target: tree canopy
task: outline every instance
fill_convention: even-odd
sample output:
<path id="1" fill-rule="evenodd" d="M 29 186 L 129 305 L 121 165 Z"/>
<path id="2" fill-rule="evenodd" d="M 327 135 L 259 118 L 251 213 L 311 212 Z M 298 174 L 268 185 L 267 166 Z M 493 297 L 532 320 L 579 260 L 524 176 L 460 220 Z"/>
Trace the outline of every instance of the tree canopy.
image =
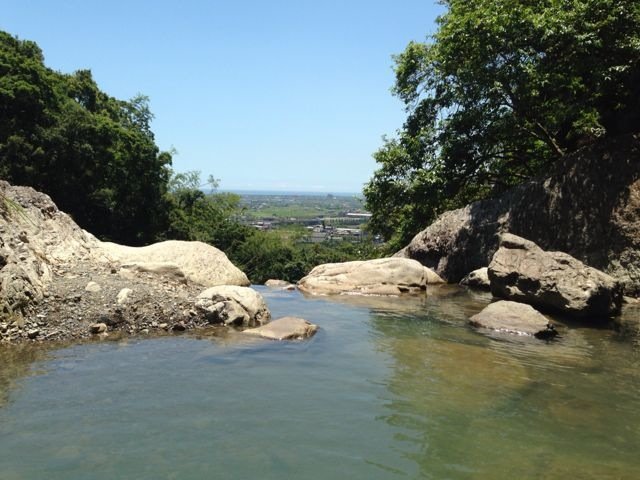
<path id="1" fill-rule="evenodd" d="M 158 150 L 149 124 L 153 118 L 147 96 L 139 95 L 126 102 L 109 96 L 98 88 L 89 70 L 79 70 L 69 75 L 53 71 L 45 66 L 42 52 L 34 42 L 20 40 L 4 32 L 0 32 L 0 176 L 15 184 L 28 185 L 50 194 L 61 209 L 70 213 L 80 225 L 101 237 L 128 243 L 139 244 L 151 241 L 167 228 L 169 219 L 169 206 L 166 194 L 171 154 Z"/>
<path id="2" fill-rule="evenodd" d="M 379 167 L 365 189 L 367 204 L 373 214 L 371 229 L 382 234 L 395 246 L 402 245 L 442 211 L 497 193 L 542 173 L 564 155 L 602 138 L 638 130 L 640 123 L 640 1 L 629 0 L 446 0 L 447 12 L 438 19 L 438 30 L 428 42 L 411 42 L 395 60 L 396 82 L 392 92 L 405 103 L 408 118 L 395 137 L 384 139 L 384 144 L 374 155 Z"/>

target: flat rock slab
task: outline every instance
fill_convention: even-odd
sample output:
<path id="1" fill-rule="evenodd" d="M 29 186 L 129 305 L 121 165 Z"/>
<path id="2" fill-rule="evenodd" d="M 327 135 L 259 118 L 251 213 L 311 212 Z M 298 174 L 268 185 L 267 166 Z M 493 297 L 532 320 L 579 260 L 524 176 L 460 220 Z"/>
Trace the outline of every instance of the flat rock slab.
<path id="1" fill-rule="evenodd" d="M 469 321 L 473 326 L 485 328 L 502 332 L 523 335 L 532 335 L 538 338 L 551 338 L 557 334 L 555 328 L 546 317 L 529 305 L 511 301 L 501 300 L 489 305 L 479 313 L 471 317 Z"/>
<path id="2" fill-rule="evenodd" d="M 443 283 L 442 279 L 431 270 L 425 267 L 417 261 L 404 258 L 385 258 L 374 260 L 324 264 L 316 267 L 298 283 L 298 288 L 306 293 L 317 295 L 344 294 L 387 295 L 399 295 L 403 293 L 415 293 L 425 290 L 428 284 Z"/>
<path id="3" fill-rule="evenodd" d="M 312 336 L 318 331 L 318 326 L 298 317 L 282 317 L 267 324 L 256 328 L 244 330 L 243 333 L 251 335 L 256 335 L 264 338 L 276 340 L 285 340 L 304 339 Z"/>
<path id="4" fill-rule="evenodd" d="M 583 263 L 564 252 L 546 252 L 529 240 L 507 233 L 500 236 L 500 247 L 494 256 L 488 270 L 492 294 L 497 297 L 527 303 L 542 309 L 552 310 L 576 317 L 607 318 L 620 312 L 622 300 L 622 285 L 612 277 Z"/>

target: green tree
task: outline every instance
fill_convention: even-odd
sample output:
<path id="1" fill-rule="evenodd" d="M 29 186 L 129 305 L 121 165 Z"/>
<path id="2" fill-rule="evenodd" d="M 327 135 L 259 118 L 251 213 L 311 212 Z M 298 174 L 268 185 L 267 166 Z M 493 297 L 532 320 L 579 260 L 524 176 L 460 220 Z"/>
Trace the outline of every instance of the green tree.
<path id="1" fill-rule="evenodd" d="M 219 181 L 210 175 L 206 183 L 202 184 L 200 178 L 200 171 L 189 171 L 179 173 L 172 173 L 168 183 L 169 188 L 168 198 L 171 204 L 170 215 L 170 225 L 165 235 L 168 238 L 184 240 L 196 240 L 211 244 L 226 252 L 233 250 L 237 245 L 245 241 L 254 232 L 251 228 L 240 223 L 238 219 L 242 212 L 239 195 L 229 193 L 215 193 Z M 213 193 L 205 194 L 202 187 L 208 187 Z"/>
<path id="2" fill-rule="evenodd" d="M 171 153 L 159 151 L 150 128 L 152 117 L 147 96 L 139 95 L 127 102 L 112 98 L 98 88 L 89 70 L 80 70 L 70 75 L 62 74 L 45 67 L 43 54 L 34 42 L 20 40 L 4 32 L 0 32 L 0 176 L 14 183 L 31 186 L 49 194 L 61 209 L 71 214 L 79 224 L 102 238 L 135 244 L 149 243 L 167 230 L 170 207 L 166 196 Z"/>
<path id="3" fill-rule="evenodd" d="M 601 138 L 637 130 L 640 120 L 640 3 L 635 0 L 446 0 L 448 11 L 438 19 L 438 31 L 429 42 L 409 44 L 403 53 L 395 57 L 396 82 L 393 91 L 405 104 L 408 116 L 397 137 L 385 140 L 383 146 L 374 156 L 380 166 L 365 189 L 367 204 L 373 215 L 371 227 L 375 233 L 381 233 L 396 246 L 405 243 L 440 212 L 499 192 L 543 172 L 564 155 Z"/>

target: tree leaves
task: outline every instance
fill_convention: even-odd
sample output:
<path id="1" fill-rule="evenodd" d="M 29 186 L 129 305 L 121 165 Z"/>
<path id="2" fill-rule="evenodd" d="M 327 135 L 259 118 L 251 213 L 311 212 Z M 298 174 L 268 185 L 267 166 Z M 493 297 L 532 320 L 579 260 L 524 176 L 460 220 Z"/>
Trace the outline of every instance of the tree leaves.
<path id="1" fill-rule="evenodd" d="M 4 178 L 14 183 L 32 186 L 51 195 L 61 209 L 70 213 L 79 224 L 102 238 L 135 244 L 148 243 L 168 229 L 170 207 L 166 194 L 171 155 L 165 152 L 161 153 L 155 143 L 150 127 L 153 116 L 150 110 L 148 97 L 138 95 L 128 102 L 112 98 L 98 88 L 89 70 L 80 70 L 70 75 L 61 74 L 45 67 L 42 53 L 34 42 L 20 40 L 0 31 L 0 172 Z"/>
<path id="2" fill-rule="evenodd" d="M 396 138 L 384 140 L 384 145 L 374 156 L 380 166 L 365 189 L 368 208 L 373 212 L 372 229 L 392 240 L 393 248 L 405 243 L 441 211 L 496 193 L 545 171 L 560 157 L 600 138 L 637 130 L 640 120 L 640 3 L 634 0 L 447 0 L 448 11 L 440 18 L 438 32 L 427 42 L 409 44 L 403 53 L 395 57 L 396 84 L 393 91 L 405 104 L 408 116 Z"/>

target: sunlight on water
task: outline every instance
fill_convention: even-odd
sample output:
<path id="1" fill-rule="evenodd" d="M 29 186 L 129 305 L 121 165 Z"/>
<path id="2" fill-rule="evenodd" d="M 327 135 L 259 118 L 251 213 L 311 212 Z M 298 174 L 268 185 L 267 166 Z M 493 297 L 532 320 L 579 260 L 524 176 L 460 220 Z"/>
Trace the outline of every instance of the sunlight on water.
<path id="1" fill-rule="evenodd" d="M 640 359 L 635 309 L 629 311 L 625 329 L 584 329 L 560 324 L 561 338 L 549 343 L 527 338 L 486 335 L 469 328 L 465 319 L 490 302 L 490 297 L 451 287 L 434 288 L 426 298 L 305 298 L 298 293 L 262 290 L 275 316 L 287 314 L 302 316 L 320 325 L 322 330 L 310 341 L 295 343 L 269 342 L 232 334 L 221 337 L 207 335 L 125 340 L 81 345 L 57 350 L 3 347 L 0 353 L 0 459 L 3 479 L 114 479 L 289 478 L 304 479 L 353 478 L 430 478 L 493 479 L 534 478 L 637 479 L 640 464 Z"/>

